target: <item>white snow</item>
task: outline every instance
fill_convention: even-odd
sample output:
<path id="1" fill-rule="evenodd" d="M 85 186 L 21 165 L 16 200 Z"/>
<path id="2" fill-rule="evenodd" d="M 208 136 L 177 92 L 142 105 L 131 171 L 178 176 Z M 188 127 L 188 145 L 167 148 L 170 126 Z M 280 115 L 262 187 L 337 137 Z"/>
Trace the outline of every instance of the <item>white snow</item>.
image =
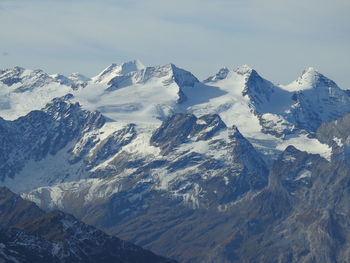
<path id="1" fill-rule="evenodd" d="M 334 137 L 333 140 L 339 147 L 342 147 L 344 145 L 341 138 Z"/>
<path id="2" fill-rule="evenodd" d="M 6 186 L 11 190 L 17 193 L 21 193 L 28 192 L 39 187 L 46 186 L 52 186 L 60 183 L 79 180 L 79 179 L 84 177 L 88 174 L 82 169 L 82 163 L 80 162 L 73 164 L 69 164 L 68 161 L 69 158 L 68 151 L 72 146 L 68 145 L 63 149 L 61 150 L 55 155 L 48 154 L 45 158 L 39 161 L 29 160 L 26 164 L 24 168 L 13 178 L 8 177 L 2 182 L 0 184 Z"/>
<path id="3" fill-rule="evenodd" d="M 107 83 L 112 79 L 115 77 L 128 74 L 129 73 L 140 70 L 145 68 L 145 66 L 138 60 L 133 60 L 135 61 L 130 61 L 125 63 L 119 64 L 112 64 L 106 68 L 99 74 L 95 77 L 91 78 L 94 83 Z"/>
<path id="4" fill-rule="evenodd" d="M 98 110 L 106 116 L 114 120 L 127 122 L 142 123 L 159 123 L 159 118 L 163 118 L 169 115 L 173 110 L 179 97 L 179 88 L 175 82 L 165 86 L 163 82 L 167 81 L 170 75 L 166 75 L 166 76 L 158 78 L 157 77 L 151 78 L 145 83 L 136 83 L 129 86 L 111 91 L 105 91 L 109 86 L 106 84 L 91 84 L 84 88 L 73 93 L 77 101 L 81 103 L 83 107 L 89 110 Z"/>
<path id="5" fill-rule="evenodd" d="M 308 138 L 306 134 L 302 134 L 297 137 L 292 137 L 283 141 L 282 141 L 278 144 L 276 148 L 281 151 L 283 151 L 290 145 L 292 145 L 298 149 L 302 151 L 305 151 L 313 154 L 317 154 L 321 155 L 324 159 L 330 160 L 332 151 L 331 147 L 325 144 L 320 143 L 317 139 L 313 138 Z"/>
<path id="6" fill-rule="evenodd" d="M 101 111 L 110 120 L 100 129 L 87 133 L 77 144 L 69 146 L 54 156 L 50 156 L 38 162 L 30 160 L 25 167 L 14 179 L 8 178 L 2 183 L 15 192 L 30 193 L 22 195 L 37 202 L 43 202 L 60 207 L 62 203 L 62 197 L 66 192 L 81 193 L 85 192 L 85 202 L 107 197 L 121 190 L 120 180 L 135 171 L 130 169 L 106 179 L 89 178 L 82 168 L 82 163 L 68 164 L 68 150 L 73 148 L 73 153 L 78 153 L 86 140 L 92 136 L 101 141 L 131 122 L 136 124 L 137 137 L 129 144 L 121 149 L 133 156 L 142 157 L 145 161 L 162 159 L 159 148 L 151 146 L 149 142 L 152 134 L 160 125 L 162 120 L 175 112 L 189 112 L 198 116 L 215 113 L 219 115 L 228 127 L 237 126 L 240 132 L 270 161 L 291 144 L 300 150 L 320 155 L 329 160 L 331 155 L 331 148 L 321 143 L 316 139 L 308 137 L 306 133 L 298 132 L 280 138 L 262 132 L 262 128 L 257 112 L 270 128 L 280 133 L 286 130 L 292 130 L 296 127 L 287 118 L 293 109 L 302 106 L 292 99 L 293 92 L 301 92 L 310 107 L 321 111 L 323 120 L 330 119 L 335 110 L 345 113 L 350 107 L 350 99 L 347 99 L 340 89 L 334 86 L 314 89 L 314 85 L 320 74 L 313 69 L 307 69 L 299 79 L 289 85 L 278 86 L 266 81 L 247 90 L 247 80 L 254 70 L 245 65 L 222 75 L 223 79 L 215 78 L 205 84 L 201 83 L 180 87 L 174 80 L 174 74 L 172 65 L 147 68 L 138 61 L 133 61 L 122 64 L 113 64 L 91 80 L 77 73 L 71 75 L 68 79 L 75 81 L 88 82 L 87 86 L 74 91 L 68 86 L 52 81 L 41 87 L 36 87 L 31 91 L 19 93 L 13 91 L 22 84 L 15 84 L 10 87 L 0 82 L 0 117 L 12 120 L 24 115 L 32 110 L 41 108 L 53 98 L 70 93 L 74 95 L 73 101 L 79 102 L 84 109 Z M 156 189 L 170 191 L 175 195 L 179 195 L 196 208 L 201 190 L 198 184 L 192 190 L 183 194 L 181 189 L 172 189 L 172 183 L 178 180 L 182 180 L 189 174 L 198 172 L 195 164 L 171 173 L 164 168 L 153 169 L 150 175 Z M 227 150 L 210 145 L 208 141 L 193 141 L 183 144 L 176 149 L 179 158 L 186 152 L 195 152 L 219 160 L 230 162 Z M 229 131 L 221 131 L 212 140 L 228 141 Z M 116 156 L 111 156 L 108 160 L 93 168 L 92 172 L 108 167 L 110 162 Z M 33 71 L 25 69 L 21 75 L 30 85 Z M 339 100 L 340 104 L 330 105 L 323 105 L 323 101 L 331 97 Z M 123 81 L 121 86 L 112 87 L 116 77 L 125 77 L 128 81 Z M 182 91 L 187 99 L 181 103 L 177 102 Z M 299 179 L 310 176 L 307 170 L 298 176 Z M 209 172 L 201 176 L 206 179 L 216 175 Z M 284 161 L 295 161 L 294 157 L 287 156 Z M 334 138 L 335 143 L 342 146 L 340 138 Z M 223 177 L 225 184 L 229 184 L 229 177 Z M 205 124 L 205 121 L 198 120 L 197 124 Z M 255 105 L 249 95 L 257 100 Z"/>
<path id="7" fill-rule="evenodd" d="M 305 170 L 300 171 L 298 174 L 298 175 L 295 180 L 300 180 L 304 178 L 308 178 L 312 176 L 312 172 L 309 170 L 303 169 Z"/>
<path id="8" fill-rule="evenodd" d="M 13 120 L 28 113 L 33 110 L 38 110 L 42 108 L 50 101 L 54 98 L 63 96 L 71 92 L 71 88 L 67 86 L 61 85 L 57 83 L 53 83 L 48 85 L 34 89 L 33 91 L 29 91 L 21 93 L 13 93 L 13 87 L 9 88 L 0 85 L 0 116 L 5 119 L 9 120 Z"/>

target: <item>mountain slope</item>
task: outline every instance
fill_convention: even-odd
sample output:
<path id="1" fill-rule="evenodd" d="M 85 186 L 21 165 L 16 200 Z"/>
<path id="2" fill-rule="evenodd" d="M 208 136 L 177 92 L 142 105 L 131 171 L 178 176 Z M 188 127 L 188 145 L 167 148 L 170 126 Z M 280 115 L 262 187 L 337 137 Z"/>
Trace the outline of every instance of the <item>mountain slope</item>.
<path id="1" fill-rule="evenodd" d="M 59 211 L 45 213 L 32 203 L 24 200 L 19 197 L 5 188 L 0 188 L 0 201 L 2 206 L 2 212 L 6 212 L 3 208 L 11 206 L 11 221 L 8 220 L 8 216 L 4 218 L 3 213 L 0 219 L 0 224 L 3 228 L 0 232 L 0 259 L 11 262 L 52 262 L 123 262 L 127 263 L 140 262 L 176 262 L 155 255 L 148 251 L 114 237 L 109 236 L 102 232 L 77 220 L 72 216 Z"/>
<path id="2" fill-rule="evenodd" d="M 19 67 L 16 67 L 11 69 L 0 70 L 0 116 L 6 119 L 13 120 L 28 113 L 33 110 L 38 110 L 45 106 L 50 101 L 54 98 L 63 96 L 75 90 L 80 89 L 87 85 L 88 79 L 83 76 L 76 73 L 68 77 L 58 74 L 54 75 L 50 75 L 40 70 L 30 70 Z"/>

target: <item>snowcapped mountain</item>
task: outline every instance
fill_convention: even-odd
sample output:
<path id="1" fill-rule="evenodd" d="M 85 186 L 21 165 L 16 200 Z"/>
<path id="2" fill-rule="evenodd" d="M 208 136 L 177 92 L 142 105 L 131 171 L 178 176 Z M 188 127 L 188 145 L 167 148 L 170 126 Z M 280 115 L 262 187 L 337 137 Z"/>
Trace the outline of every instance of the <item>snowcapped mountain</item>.
<path id="1" fill-rule="evenodd" d="M 117 70 L 112 70 L 114 73 L 108 77 L 108 81 L 98 81 L 105 71 L 101 73 L 97 79 L 93 78 L 94 81 L 83 90 L 73 93 L 81 104 L 86 108 L 92 110 L 97 110 L 113 120 L 132 122 L 159 122 L 159 119 L 163 119 L 177 111 L 179 104 L 186 100 L 183 89 L 192 87 L 199 83 L 198 79 L 190 73 L 171 64 L 163 66 L 151 67 L 131 67 L 130 62 L 119 66 L 115 66 Z M 122 70 L 124 65 L 128 65 L 125 70 Z M 133 71 L 135 69 L 139 70 Z"/>
<path id="2" fill-rule="evenodd" d="M 141 62 L 137 60 L 133 60 L 125 63 L 119 64 L 114 63 L 109 66 L 96 76 L 92 78 L 92 81 L 96 83 L 108 83 L 112 79 L 116 77 L 126 75 L 129 73 L 141 70 L 145 68 L 145 67 Z"/>
<path id="3" fill-rule="evenodd" d="M 38 110 L 44 107 L 48 102 L 57 97 L 61 97 L 74 90 L 80 89 L 87 85 L 88 79 L 78 73 L 75 73 L 68 77 L 59 74 L 49 75 L 41 70 L 30 70 L 19 67 L 17 67 L 10 69 L 0 70 L 0 116 L 6 119 L 13 120 L 28 113 L 33 110 Z"/>
<path id="4" fill-rule="evenodd" d="M 191 73 L 172 64 L 149 67 L 136 60 L 121 64 L 113 64 L 91 79 L 75 73 L 68 77 L 56 74 L 49 75 L 39 70 L 26 70 L 18 67 L 1 71 L 0 76 L 0 183 L 47 210 L 60 209 L 104 230 L 162 254 L 189 262 L 229 262 L 246 254 L 244 250 L 256 236 L 255 231 L 262 233 L 265 226 L 272 231 L 270 223 L 279 223 L 282 216 L 287 216 L 295 194 L 306 195 L 314 182 L 322 183 L 313 179 L 321 167 L 337 167 L 331 162 L 345 160 L 348 142 L 347 123 L 350 108 L 349 93 L 312 68 L 308 69 L 294 82 L 288 85 L 276 85 L 260 76 L 255 70 L 245 65 L 232 70 L 225 68 L 202 82 Z M 309 156 L 294 165 L 287 166 L 299 156 Z M 236 256 L 230 252 L 236 250 L 235 241 L 242 245 Z M 241 240 L 236 230 L 241 228 L 245 238 Z M 276 167 L 287 170 L 286 174 L 280 174 Z M 267 217 L 266 222 L 253 215 Z M 278 199 L 276 206 L 282 211 L 275 211 L 274 203 Z M 191 241 L 191 236 L 197 237 L 198 241 Z M 244 222 L 244 215 L 251 221 Z M 244 211 L 241 218 L 238 211 Z M 302 207 L 299 202 L 295 209 Z"/>

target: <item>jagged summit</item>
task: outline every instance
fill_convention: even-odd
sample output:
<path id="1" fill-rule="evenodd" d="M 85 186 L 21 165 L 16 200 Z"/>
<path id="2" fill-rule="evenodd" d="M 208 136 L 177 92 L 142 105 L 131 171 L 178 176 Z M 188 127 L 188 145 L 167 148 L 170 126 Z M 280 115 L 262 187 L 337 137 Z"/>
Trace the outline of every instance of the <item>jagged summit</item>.
<path id="1" fill-rule="evenodd" d="M 306 90 L 318 88 L 319 89 L 329 88 L 333 88 L 340 89 L 335 82 L 331 80 L 319 72 L 319 71 L 312 67 L 308 67 L 310 68 L 305 69 L 300 76 L 296 80 L 289 84 L 281 87 L 282 88 L 291 92 Z"/>
<path id="2" fill-rule="evenodd" d="M 74 81 L 78 81 L 87 82 L 91 80 L 91 79 L 82 74 L 78 72 L 74 72 L 73 74 L 72 72 L 68 78 Z"/>
<path id="3" fill-rule="evenodd" d="M 215 75 L 213 75 L 203 81 L 203 83 L 215 82 L 226 79 L 231 71 L 226 67 L 222 67 Z M 236 73 L 243 76 L 248 75 L 246 76 L 256 75 L 254 76 L 259 76 L 259 75 L 254 69 L 247 65 L 241 65 L 233 70 L 232 72 Z"/>
<path id="4" fill-rule="evenodd" d="M 249 66 L 245 64 L 243 65 L 242 65 L 238 67 L 234 70 L 235 72 L 241 75 L 250 74 L 254 73 L 252 72 L 257 72 L 254 69 Z"/>
<path id="5" fill-rule="evenodd" d="M 225 79 L 228 75 L 230 71 L 227 67 L 224 67 L 220 69 L 216 74 L 209 77 L 202 82 L 204 83 L 214 82 Z"/>
<path id="6" fill-rule="evenodd" d="M 95 77 L 92 78 L 93 81 L 97 83 L 107 83 L 112 79 L 115 77 L 124 75 L 137 71 L 144 69 L 146 67 L 138 60 L 134 60 L 119 64 L 114 63 L 109 66 L 106 68 L 99 74 Z"/>

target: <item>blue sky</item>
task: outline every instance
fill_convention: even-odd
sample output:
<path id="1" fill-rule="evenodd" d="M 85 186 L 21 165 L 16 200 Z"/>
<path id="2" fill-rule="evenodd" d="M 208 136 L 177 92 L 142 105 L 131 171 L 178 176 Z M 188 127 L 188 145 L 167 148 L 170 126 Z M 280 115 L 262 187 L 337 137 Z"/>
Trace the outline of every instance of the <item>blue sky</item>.
<path id="1" fill-rule="evenodd" d="M 292 1 L 272 0 L 179 0 L 175 1 L 159 0 L 98 0 L 61 0 L 57 1 L 43 0 L 0 0 L 0 68 L 6 68 L 18 65 L 29 68 L 41 68 L 50 73 L 60 72 L 65 74 L 78 71 L 88 76 L 93 76 L 111 63 L 137 59 L 148 65 L 166 64 L 171 62 L 192 72 L 201 79 L 214 73 L 223 66 L 234 68 L 242 64 L 248 64 L 266 78 L 276 83 L 286 84 L 297 78 L 305 67 L 313 66 L 334 80 L 343 88 L 350 88 L 350 1 L 346 0 L 296 0 Z"/>

